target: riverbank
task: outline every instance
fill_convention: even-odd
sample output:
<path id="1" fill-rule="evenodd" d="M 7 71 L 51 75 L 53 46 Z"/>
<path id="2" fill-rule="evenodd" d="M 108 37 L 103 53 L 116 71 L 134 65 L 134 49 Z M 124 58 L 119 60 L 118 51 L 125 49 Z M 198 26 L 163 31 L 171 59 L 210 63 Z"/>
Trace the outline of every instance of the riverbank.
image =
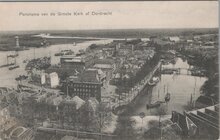
<path id="1" fill-rule="evenodd" d="M 22 63 L 27 60 L 31 60 L 37 58 L 41 58 L 47 56 L 54 56 L 52 57 L 51 58 L 51 64 L 54 65 L 58 64 L 60 61 L 60 57 L 54 57 L 55 53 L 60 52 L 61 48 L 62 49 L 70 50 L 68 49 L 74 50 L 75 53 L 82 49 L 84 50 L 89 46 L 92 44 L 103 44 L 108 43 L 112 41 L 113 40 L 109 39 L 107 40 L 101 40 L 91 41 L 87 41 L 80 43 L 76 44 L 75 46 L 71 43 L 72 44 L 67 44 L 51 45 L 47 47 L 35 48 L 31 48 L 28 50 L 20 51 L 18 52 L 19 56 L 16 57 L 16 62 L 20 67 L 16 69 L 10 71 L 7 67 L 1 68 L 0 69 L 0 80 L 3 81 L 4 81 L 1 85 L 2 87 L 6 86 L 5 87 L 15 88 L 17 87 L 17 83 L 15 79 L 17 77 L 20 75 L 26 75 L 26 73 L 25 69 L 26 63 Z M 3 65 L 7 63 L 7 56 L 8 54 L 12 54 L 14 53 L 10 51 L 8 52 L 0 51 L 0 65 Z"/>
<path id="2" fill-rule="evenodd" d="M 128 95 L 123 101 L 119 100 L 119 103 L 118 103 L 112 107 L 115 109 L 113 109 L 116 114 L 119 114 L 124 112 L 128 106 L 126 105 L 132 104 L 136 97 L 144 90 L 147 85 L 147 84 L 153 76 L 157 70 L 161 67 L 161 61 L 159 61 L 157 65 L 153 68 L 152 72 L 151 72 L 145 76 L 146 77 L 142 80 L 136 85 L 128 92 Z"/>
<path id="3" fill-rule="evenodd" d="M 189 75 L 184 75 L 186 74 L 181 75 L 159 74 L 160 80 L 156 85 L 152 87 L 146 86 L 138 95 L 133 101 L 132 103 L 126 106 L 124 113 L 119 115 L 117 128 L 115 132 L 118 136 L 118 140 L 126 140 L 141 139 L 145 139 L 143 134 L 149 130 L 149 122 L 153 122 L 150 127 L 158 125 L 158 115 L 166 116 L 169 121 L 172 111 L 176 111 L 180 113 L 186 110 L 185 106 L 190 102 L 191 95 L 194 102 L 200 95 L 200 89 L 201 87 L 207 79 L 206 77 L 200 77 Z M 164 100 L 165 94 L 166 96 L 167 90 L 171 95 L 171 100 L 166 104 L 161 104 L 159 108 L 146 109 L 146 104 L 152 103 L 160 100 Z M 189 68 L 188 62 L 181 59 L 182 58 L 177 58 L 175 65 L 167 65 L 167 67 L 176 68 L 182 67 L 183 68 Z M 139 114 L 143 112 L 146 116 L 143 119 L 143 125 L 142 120 Z M 141 131 L 142 127 L 144 129 Z"/>
<path id="4" fill-rule="evenodd" d="M 86 41 L 91 41 L 98 40 L 100 39 L 92 38 L 86 38 L 80 37 L 82 38 L 72 37 L 65 37 L 61 38 L 51 37 L 37 36 L 34 34 L 24 34 L 17 36 L 16 34 L 12 34 L 8 35 L 0 34 L 0 39 L 1 37 L 0 44 L 0 51 L 23 51 L 28 49 L 33 48 L 47 47 L 52 45 L 67 44 L 73 44 L 82 43 Z M 20 48 L 16 48 L 16 43 L 15 36 L 19 37 L 19 44 Z"/>

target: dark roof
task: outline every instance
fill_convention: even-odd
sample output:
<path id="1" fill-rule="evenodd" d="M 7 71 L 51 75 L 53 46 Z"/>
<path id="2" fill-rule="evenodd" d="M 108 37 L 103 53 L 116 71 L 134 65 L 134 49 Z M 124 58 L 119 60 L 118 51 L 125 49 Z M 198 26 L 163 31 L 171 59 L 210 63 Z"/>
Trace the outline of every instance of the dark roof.
<path id="1" fill-rule="evenodd" d="M 83 72 L 77 77 L 70 77 L 69 80 L 73 82 L 89 82 L 96 83 L 100 83 L 99 79 L 98 78 L 98 70 L 96 69 L 90 69 L 86 70 Z"/>
<path id="2" fill-rule="evenodd" d="M 95 61 L 95 64 L 114 64 L 114 60 L 110 59 L 99 59 Z"/>
<path id="3" fill-rule="evenodd" d="M 99 82 L 97 75 L 98 75 L 98 71 L 95 69 L 89 69 L 91 70 L 87 70 L 83 72 L 80 76 L 80 81 L 85 82 L 97 82 L 95 83 Z"/>

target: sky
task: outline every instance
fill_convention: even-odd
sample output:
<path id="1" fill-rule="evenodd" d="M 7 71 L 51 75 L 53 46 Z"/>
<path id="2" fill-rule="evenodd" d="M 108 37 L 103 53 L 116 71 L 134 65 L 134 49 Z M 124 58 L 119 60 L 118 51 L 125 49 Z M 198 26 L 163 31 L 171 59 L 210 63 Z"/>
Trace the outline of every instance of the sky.
<path id="1" fill-rule="evenodd" d="M 147 1 L 143 2 L 75 2 L 30 2 L 26 3 L 22 2 L 16 3 L 9 3 L 5 2 L 0 4 L 0 31 L 41 30 L 73 30 L 96 29 L 122 29 L 157 28 L 214 28 L 219 27 L 218 22 L 218 1 L 155 1 Z M 24 16 L 23 14 L 36 14 L 47 13 L 50 15 L 50 13 L 55 13 L 55 16 Z M 112 13 L 109 15 L 97 15 L 95 16 L 90 14 L 94 11 L 97 12 L 103 12 Z M 59 12 L 66 13 L 68 12 L 72 14 L 71 16 L 58 16 L 57 13 Z M 84 15 L 74 16 L 73 13 L 76 12 L 83 13 Z M 85 15 L 88 11 L 90 15 Z"/>

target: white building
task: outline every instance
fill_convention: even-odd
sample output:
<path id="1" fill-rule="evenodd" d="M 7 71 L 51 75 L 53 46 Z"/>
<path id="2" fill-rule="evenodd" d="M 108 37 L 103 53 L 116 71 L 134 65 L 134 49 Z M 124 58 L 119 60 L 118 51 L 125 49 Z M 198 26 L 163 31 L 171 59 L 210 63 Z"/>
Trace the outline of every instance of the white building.
<path id="1" fill-rule="evenodd" d="M 59 84 L 59 78 L 57 73 L 55 72 L 51 73 L 50 74 L 50 84 L 51 88 L 56 88 Z"/>

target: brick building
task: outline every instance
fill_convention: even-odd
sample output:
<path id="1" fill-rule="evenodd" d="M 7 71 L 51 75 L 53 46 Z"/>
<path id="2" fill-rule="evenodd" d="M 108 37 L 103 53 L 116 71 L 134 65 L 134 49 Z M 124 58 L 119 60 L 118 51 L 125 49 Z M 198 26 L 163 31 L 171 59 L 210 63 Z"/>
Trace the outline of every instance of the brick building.
<path id="1" fill-rule="evenodd" d="M 77 96 L 81 98 L 82 99 L 86 100 L 90 98 L 90 97 L 94 97 L 99 101 L 101 101 L 101 88 L 103 84 L 102 84 L 104 79 L 105 81 L 105 76 L 99 74 L 98 70 L 96 69 L 88 69 L 83 72 L 78 76 L 70 76 L 63 85 L 63 89 L 66 94 L 72 97 Z"/>

